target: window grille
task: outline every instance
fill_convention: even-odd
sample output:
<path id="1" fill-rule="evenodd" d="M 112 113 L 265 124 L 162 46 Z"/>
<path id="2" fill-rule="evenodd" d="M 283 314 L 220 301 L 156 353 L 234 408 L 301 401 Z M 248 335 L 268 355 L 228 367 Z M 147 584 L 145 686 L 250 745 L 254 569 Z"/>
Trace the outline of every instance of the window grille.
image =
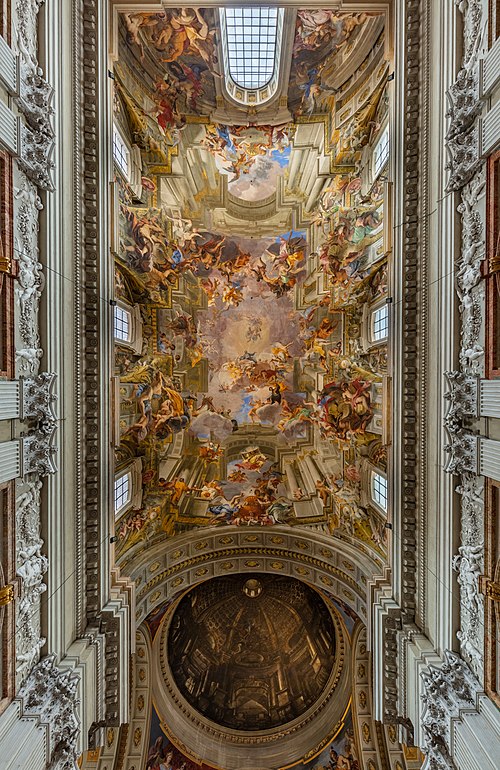
<path id="1" fill-rule="evenodd" d="M 114 506 L 115 514 L 119 512 L 130 500 L 130 473 L 126 473 L 116 478 L 115 477 L 114 488 Z"/>
<path id="2" fill-rule="evenodd" d="M 225 12 L 229 74 L 236 84 L 246 89 L 256 89 L 261 88 L 270 82 L 274 73 L 278 56 L 277 45 L 278 13 L 279 9 L 266 7 L 225 8 Z"/>
<path id="3" fill-rule="evenodd" d="M 116 126 L 113 126 L 113 138 L 112 143 L 113 159 L 120 170 L 128 179 L 130 170 L 130 153 L 126 144 L 120 132 Z"/>
<path id="4" fill-rule="evenodd" d="M 129 342 L 131 338 L 131 313 L 117 304 L 114 308 L 114 336 L 116 340 Z"/>
<path id="5" fill-rule="evenodd" d="M 374 176 L 377 177 L 386 165 L 389 157 L 389 126 L 387 125 L 382 132 L 382 133 L 375 145 L 373 154 L 374 172 Z"/>
<path id="6" fill-rule="evenodd" d="M 387 304 L 385 304 L 373 311 L 372 316 L 372 337 L 374 341 L 378 341 L 386 339 L 388 336 L 389 319 L 388 314 L 388 308 Z"/>
<path id="7" fill-rule="evenodd" d="M 384 512 L 387 511 L 388 495 L 388 486 L 386 477 L 376 472 L 373 472 L 372 479 L 372 497 L 374 501 Z"/>

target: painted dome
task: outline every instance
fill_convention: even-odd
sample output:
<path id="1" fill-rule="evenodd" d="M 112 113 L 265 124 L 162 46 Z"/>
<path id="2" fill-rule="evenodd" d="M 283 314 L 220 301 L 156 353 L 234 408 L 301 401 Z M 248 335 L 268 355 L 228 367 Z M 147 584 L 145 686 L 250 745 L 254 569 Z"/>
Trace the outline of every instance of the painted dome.
<path id="1" fill-rule="evenodd" d="M 245 574 L 217 578 L 195 587 L 180 602 L 173 615 L 168 636 L 168 660 L 176 685 L 188 702 L 204 716 L 226 727 L 239 730 L 262 730 L 275 728 L 299 717 L 314 704 L 326 686 L 335 661 L 335 632 L 331 616 L 321 597 L 307 585 L 292 578 Z"/>

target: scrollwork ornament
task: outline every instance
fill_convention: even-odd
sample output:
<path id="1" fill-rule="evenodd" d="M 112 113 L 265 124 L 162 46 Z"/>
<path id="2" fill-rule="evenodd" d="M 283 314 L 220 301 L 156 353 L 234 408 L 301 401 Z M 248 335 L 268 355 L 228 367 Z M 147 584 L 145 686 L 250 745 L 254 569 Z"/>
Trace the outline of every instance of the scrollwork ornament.
<path id="1" fill-rule="evenodd" d="M 36 419 L 37 421 L 46 422 L 47 420 L 54 421 L 56 417 L 54 410 L 54 404 L 57 399 L 57 397 L 53 390 L 56 378 L 56 373 L 51 373 L 43 372 L 32 377 L 25 377 L 21 378 L 22 386 L 22 419 Z"/>
<path id="2" fill-rule="evenodd" d="M 465 49 L 463 64 L 454 83 L 447 92 L 449 125 L 446 137 L 446 143 L 449 159 L 446 167 L 451 170 L 446 191 L 459 191 L 472 179 L 482 162 L 479 157 L 479 132 L 476 120 L 482 110 L 482 105 L 479 93 L 479 59 L 483 18 L 482 4 L 480 0 L 454 0 L 464 18 L 464 37 Z"/>
<path id="3" fill-rule="evenodd" d="M 430 665 L 427 671 L 422 672 L 423 688 L 422 700 L 423 704 L 422 727 L 424 738 L 423 750 L 426 755 L 425 770 L 454 770 L 455 766 L 449 752 L 451 733 L 451 721 L 459 715 L 461 709 L 475 707 L 476 693 L 480 691 L 480 685 L 464 661 L 454 653 L 447 650 L 444 654 L 444 660 L 441 666 Z"/>
<path id="4" fill-rule="evenodd" d="M 59 670 L 55 664 L 55 655 L 50 655 L 39 662 L 32 672 L 19 693 L 18 698 L 22 705 L 22 717 L 35 717 L 41 725 L 45 726 L 48 732 L 48 749 L 49 759 L 46 770 L 77 770 L 77 741 L 79 730 L 79 723 L 76 712 L 77 701 L 78 676 L 71 672 Z"/>
<path id="5" fill-rule="evenodd" d="M 481 265 L 485 256 L 485 245 L 484 224 L 477 208 L 477 203 L 484 190 L 485 184 L 485 174 L 482 170 L 462 190 L 458 211 L 462 218 L 462 239 L 460 255 L 456 267 L 456 288 L 460 303 L 462 329 L 461 338 L 460 364 L 463 371 L 472 375 L 481 375 L 484 362 L 484 353 L 481 336 L 483 322 L 484 304 L 483 289 L 479 286 L 481 279 Z"/>
<path id="6" fill-rule="evenodd" d="M 16 100 L 17 105 L 25 118 L 26 124 L 21 127 L 20 148 L 18 166 L 39 188 L 50 191 L 54 189 L 51 175 L 54 165 L 52 158 L 54 147 L 54 132 L 51 121 L 53 113 L 52 100 L 54 91 L 51 85 L 45 80 L 37 58 L 37 15 L 43 0 L 23 0 L 16 5 L 18 28 L 17 43 L 20 54 L 20 93 Z"/>
<path id="7" fill-rule="evenodd" d="M 41 595 L 46 589 L 43 579 L 48 567 L 48 562 L 41 552 L 43 542 L 40 537 L 40 493 L 42 482 L 39 479 L 23 484 L 21 493 L 16 497 L 16 560 L 17 574 L 20 579 L 20 599 L 16 606 L 16 676 L 21 683 L 38 660 L 41 649 L 46 642 L 41 634 L 39 599 Z"/>
<path id="8" fill-rule="evenodd" d="M 446 472 L 457 474 L 468 473 L 475 473 L 477 470 L 477 437 L 467 432 L 460 427 L 456 429 L 446 426 L 450 441 L 444 448 L 448 455 L 448 460 L 445 469 Z"/>
<path id="9" fill-rule="evenodd" d="M 478 378 L 466 374 L 458 371 L 447 371 L 445 375 L 448 386 L 448 392 L 444 395 L 450 404 L 445 419 L 446 426 L 454 426 L 457 430 L 463 421 L 473 417 L 477 416 L 478 386 Z"/>
<path id="10" fill-rule="evenodd" d="M 19 310 L 19 333 L 22 345 L 16 346 L 16 361 L 19 375 L 32 375 L 37 374 L 42 353 L 38 325 L 38 316 L 39 302 L 43 287 L 42 267 L 38 259 L 38 213 L 43 207 L 34 184 L 28 179 L 24 177 L 14 193 L 18 208 L 16 219 L 17 225 L 15 257 L 18 263 L 18 272 L 15 289 L 16 299 Z"/>
<path id="11" fill-rule="evenodd" d="M 48 420 L 41 424 L 34 430 L 29 432 L 27 436 L 23 438 L 23 474 L 30 474 L 35 473 L 42 477 L 55 473 L 57 469 L 55 462 L 55 457 L 57 450 L 53 443 L 56 430 L 56 424 L 52 421 Z"/>
<path id="12" fill-rule="evenodd" d="M 19 47 L 27 51 L 31 58 L 36 60 L 37 52 L 37 19 L 39 11 L 45 0 L 17 0 L 16 5 L 16 25 L 18 34 L 17 39 Z"/>
<path id="13" fill-rule="evenodd" d="M 51 173 L 55 165 L 52 159 L 55 144 L 53 136 L 44 132 L 35 130 L 28 126 L 21 126 L 20 154 L 18 158 L 18 165 L 24 172 L 36 185 L 42 189 L 50 191 L 54 189 L 51 177 Z"/>
<path id="14" fill-rule="evenodd" d="M 462 512 L 461 529 L 461 539 L 462 545 L 468 546 L 469 545 L 473 546 L 482 541 L 484 530 L 484 483 L 483 478 L 471 473 L 462 473 L 460 484 L 456 487 L 456 491 L 461 497 L 461 508 Z"/>

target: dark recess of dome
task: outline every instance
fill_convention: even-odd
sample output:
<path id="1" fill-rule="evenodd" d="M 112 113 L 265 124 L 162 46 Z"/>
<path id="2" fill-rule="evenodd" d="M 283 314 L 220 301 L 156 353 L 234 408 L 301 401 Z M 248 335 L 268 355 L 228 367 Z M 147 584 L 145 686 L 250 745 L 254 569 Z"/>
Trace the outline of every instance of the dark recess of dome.
<path id="1" fill-rule="evenodd" d="M 326 686 L 335 662 L 335 633 L 331 616 L 324 602 L 314 590 L 301 582 L 287 577 L 242 574 L 217 578 L 197 586 L 182 599 L 173 615 L 168 636 L 168 659 L 176 684 L 189 703 L 206 717 L 221 725 L 238 730 L 264 730 L 280 726 L 300 716 L 314 704 Z"/>

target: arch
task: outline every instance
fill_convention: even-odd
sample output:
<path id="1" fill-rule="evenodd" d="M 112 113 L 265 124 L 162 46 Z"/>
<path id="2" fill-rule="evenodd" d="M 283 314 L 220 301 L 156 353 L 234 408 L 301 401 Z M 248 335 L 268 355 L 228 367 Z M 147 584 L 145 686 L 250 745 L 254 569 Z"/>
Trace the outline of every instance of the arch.
<path id="1" fill-rule="evenodd" d="M 367 591 L 377 567 L 369 557 L 363 556 L 348 544 L 332 542 L 332 538 L 319 533 L 276 526 L 265 529 L 253 526 L 242 528 L 228 526 L 190 533 L 143 550 L 139 559 L 128 563 L 126 569 L 136 585 L 136 623 L 138 627 L 148 614 L 165 602 L 198 583 L 220 575 L 255 572 L 264 572 L 294 577 L 340 598 L 365 622 L 367 621 Z"/>

